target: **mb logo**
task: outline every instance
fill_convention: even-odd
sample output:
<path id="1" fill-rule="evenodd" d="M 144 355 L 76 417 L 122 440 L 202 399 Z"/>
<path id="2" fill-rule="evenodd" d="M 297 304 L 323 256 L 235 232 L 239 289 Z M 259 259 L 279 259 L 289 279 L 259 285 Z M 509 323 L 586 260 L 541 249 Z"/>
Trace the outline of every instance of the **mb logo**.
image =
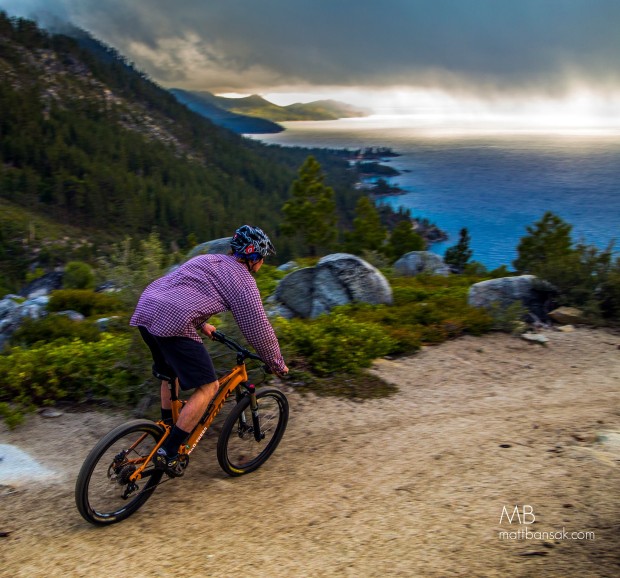
<path id="1" fill-rule="evenodd" d="M 516 505 L 510 514 L 508 507 L 504 506 L 500 517 L 500 525 L 506 520 L 511 525 L 515 520 L 515 523 L 528 525 L 534 523 L 536 518 L 533 511 L 533 507 L 529 505 L 522 505 L 520 510 L 520 505 Z"/>

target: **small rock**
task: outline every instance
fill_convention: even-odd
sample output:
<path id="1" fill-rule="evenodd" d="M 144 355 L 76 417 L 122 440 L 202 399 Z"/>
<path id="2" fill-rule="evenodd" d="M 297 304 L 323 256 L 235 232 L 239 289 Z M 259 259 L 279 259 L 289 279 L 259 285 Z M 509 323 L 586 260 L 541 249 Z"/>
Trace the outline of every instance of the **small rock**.
<path id="1" fill-rule="evenodd" d="M 573 439 L 579 442 L 593 443 L 597 441 L 597 434 L 591 434 L 578 432 L 574 432 L 570 434 Z"/>
<path id="2" fill-rule="evenodd" d="M 197 245 L 191 249 L 187 255 L 188 259 L 199 255 L 208 254 L 228 254 L 230 250 L 230 243 L 233 237 L 226 237 L 205 242 Z"/>
<path id="3" fill-rule="evenodd" d="M 73 321 L 77 322 L 82 321 L 86 318 L 85 317 L 84 315 L 76 311 L 72 310 L 66 310 L 58 312 L 55 314 L 58 315 L 66 317 Z"/>
<path id="4" fill-rule="evenodd" d="M 44 408 L 39 412 L 42 417 L 49 418 L 55 418 L 59 417 L 63 415 L 63 412 L 53 408 Z"/>
<path id="5" fill-rule="evenodd" d="M 576 308 L 563 306 L 551 311 L 547 316 L 556 322 L 564 325 L 571 324 L 583 324 L 588 322 L 582 311 Z"/>
<path id="6" fill-rule="evenodd" d="M 414 276 L 425 273 L 447 276 L 451 272 L 450 267 L 446 264 L 441 256 L 427 251 L 412 251 L 403 255 L 394 263 L 393 267 L 400 275 L 407 276 Z"/>
<path id="7" fill-rule="evenodd" d="M 563 332 L 573 332 L 575 331 L 575 327 L 574 326 L 569 324 L 570 325 L 564 325 L 557 327 L 557 330 Z"/>
<path id="8" fill-rule="evenodd" d="M 299 266 L 295 261 L 290 261 L 288 262 L 283 264 L 277 267 L 277 270 L 286 272 L 290 272 L 300 267 Z"/>
<path id="9" fill-rule="evenodd" d="M 548 343 L 549 339 L 545 336 L 540 334 L 526 333 L 521 335 L 521 338 L 527 341 L 539 343 L 542 345 L 546 345 Z"/>

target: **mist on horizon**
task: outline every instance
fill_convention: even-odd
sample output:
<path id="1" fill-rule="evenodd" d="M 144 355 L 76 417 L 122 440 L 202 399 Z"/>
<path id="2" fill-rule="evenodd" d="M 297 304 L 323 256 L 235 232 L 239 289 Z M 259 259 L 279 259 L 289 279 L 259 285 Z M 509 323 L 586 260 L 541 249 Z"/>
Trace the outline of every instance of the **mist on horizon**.
<path id="1" fill-rule="evenodd" d="M 35 18 L 41 25 L 59 28 L 64 21 L 79 26 L 116 49 L 163 87 L 210 91 L 214 93 L 260 94 L 277 105 L 329 98 L 368 108 L 381 115 L 418 115 L 445 121 L 456 118 L 495 121 L 517 119 L 525 123 L 575 126 L 598 125 L 618 126 L 620 115 L 620 36 L 616 30 L 620 17 L 620 3 L 614 0 L 522 0 L 514 5 L 493 0 L 393 0 L 384 5 L 368 0 L 342 0 L 337 3 L 320 0 L 284 5 L 276 0 L 262 0 L 259 10 L 252 0 L 206 4 L 199 0 L 187 0 L 172 7 L 162 0 L 136 0 L 130 3 L 112 0 L 0 0 L 0 8 L 12 15 Z"/>

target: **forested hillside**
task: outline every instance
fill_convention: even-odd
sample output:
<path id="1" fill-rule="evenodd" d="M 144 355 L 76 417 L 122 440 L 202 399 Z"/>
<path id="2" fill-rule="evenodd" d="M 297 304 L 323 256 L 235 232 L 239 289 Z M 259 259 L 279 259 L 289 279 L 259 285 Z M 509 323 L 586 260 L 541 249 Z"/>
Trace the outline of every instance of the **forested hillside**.
<path id="1" fill-rule="evenodd" d="M 25 268 L 34 253 L 44 263 L 60 255 L 48 248 L 64 238 L 65 250 L 79 250 L 82 259 L 106 242 L 126 236 L 143 237 L 155 228 L 164 240 L 183 246 L 189 234 L 202 241 L 227 235 L 242 221 L 258 223 L 278 237 L 280 207 L 285 201 L 297 170 L 310 151 L 264 146 L 219 127 L 177 102 L 174 96 L 137 71 L 121 55 L 82 32 L 71 31 L 71 36 L 47 33 L 28 20 L 10 18 L 0 12 L 0 187 L 1 215 L 0 256 L 5 277 L 0 285 L 10 288 L 25 275 Z M 337 191 L 340 219 L 349 220 L 358 195 L 352 187 L 354 178 L 345 159 L 325 151 L 313 151 Z"/>

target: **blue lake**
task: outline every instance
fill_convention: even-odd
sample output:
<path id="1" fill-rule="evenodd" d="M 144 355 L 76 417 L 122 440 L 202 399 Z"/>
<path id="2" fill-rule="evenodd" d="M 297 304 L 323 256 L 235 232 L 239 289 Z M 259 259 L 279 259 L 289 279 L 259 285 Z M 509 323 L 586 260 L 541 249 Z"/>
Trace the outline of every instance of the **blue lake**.
<path id="1" fill-rule="evenodd" d="M 338 121 L 285 123 L 286 131 L 277 134 L 256 136 L 262 142 L 292 146 L 304 146 L 354 149 L 372 146 L 388 146 L 402 155 L 385 161 L 402 173 L 390 181 L 405 190 L 407 194 L 386 198 L 382 202 L 411 209 L 413 216 L 428 218 L 451 236 L 447 242 L 432 245 L 431 250 L 441 254 L 458 240 L 458 232 L 463 226 L 468 228 L 475 259 L 491 269 L 503 264 L 509 266 L 515 258 L 519 239 L 527 233 L 526 228 L 541 218 L 545 211 L 550 210 L 572 225 L 574 240 L 604 248 L 620 235 L 620 132 L 612 130 L 504 130 L 492 127 L 479 128 L 470 124 L 452 125 L 431 124 L 415 118 L 370 117 L 363 119 L 343 119 Z"/>

